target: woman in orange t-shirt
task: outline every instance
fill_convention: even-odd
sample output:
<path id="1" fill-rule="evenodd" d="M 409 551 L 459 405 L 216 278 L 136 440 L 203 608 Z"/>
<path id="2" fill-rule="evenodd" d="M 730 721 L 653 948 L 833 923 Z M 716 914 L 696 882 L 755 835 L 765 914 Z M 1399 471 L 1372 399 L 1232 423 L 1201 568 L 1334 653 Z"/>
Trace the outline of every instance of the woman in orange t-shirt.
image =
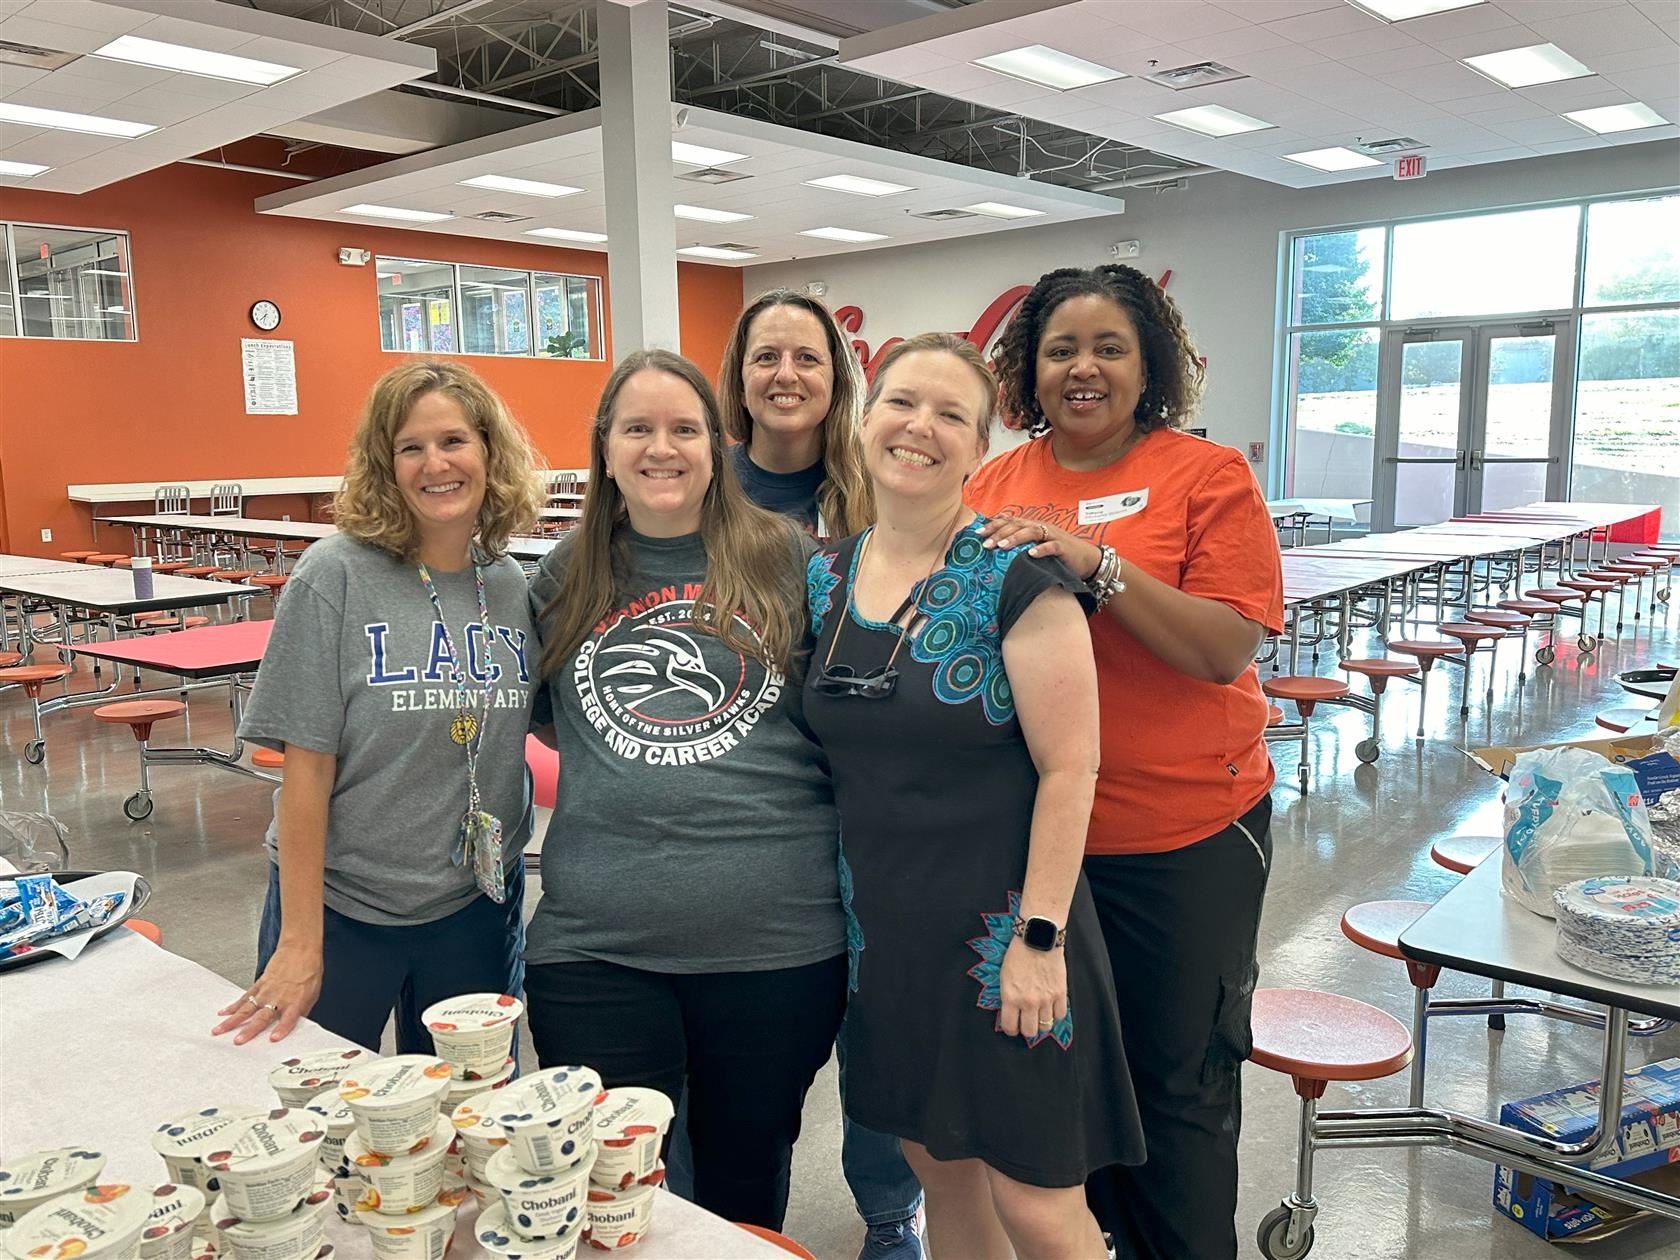
<path id="1" fill-rule="evenodd" d="M 967 486 L 966 501 L 988 517 L 987 545 L 1061 557 L 1103 603 L 1091 622 L 1101 705 L 1101 767 L 1084 860 L 1115 977 L 1126 1050 L 1142 1112 L 1148 1163 L 1103 1169 L 1086 1184 L 1092 1209 L 1124 1259 L 1220 1260 L 1235 1256 L 1239 1069 L 1249 1050 L 1258 922 L 1270 864 L 1271 766 L 1264 739 L 1268 710 L 1252 660 L 1266 635 L 1282 633 L 1282 581 L 1275 531 L 1255 479 L 1236 450 L 1181 432 L 1197 401 L 1204 371 L 1174 303 L 1142 272 L 1114 265 L 1047 272 L 1024 300 L 998 350 L 1005 408 L 1027 422 L 1034 439 L 982 466 Z"/>

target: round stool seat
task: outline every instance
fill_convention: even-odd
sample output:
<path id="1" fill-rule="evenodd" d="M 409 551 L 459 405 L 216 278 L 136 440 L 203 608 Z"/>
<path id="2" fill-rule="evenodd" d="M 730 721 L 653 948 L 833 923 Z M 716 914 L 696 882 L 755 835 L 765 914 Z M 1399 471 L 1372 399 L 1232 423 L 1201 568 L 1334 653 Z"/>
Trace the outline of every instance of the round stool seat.
<path id="1" fill-rule="evenodd" d="M 1340 662 L 1340 668 L 1348 672 L 1360 674 L 1372 678 L 1387 678 L 1408 676 L 1417 672 L 1416 662 L 1401 661 L 1390 658 L 1356 658 Z"/>
<path id="2" fill-rule="evenodd" d="M 188 629 L 209 624 L 209 618 L 201 615 L 190 615 L 182 617 L 169 614 L 164 614 L 150 619 L 144 623 L 145 628 L 152 630 L 171 630 Z"/>
<path id="3" fill-rule="evenodd" d="M 1460 874 L 1467 874 L 1503 844 L 1502 837 L 1479 835 L 1455 835 L 1435 841 L 1431 847 L 1430 857 L 1438 865 Z"/>
<path id="4" fill-rule="evenodd" d="M 1399 947 L 1399 936 L 1430 908 L 1429 903 L 1404 900 L 1362 902 L 1348 909 L 1341 920 L 1341 929 L 1347 938 L 1364 948 L 1391 958 L 1404 959 Z"/>
<path id="5" fill-rule="evenodd" d="M 1543 587 L 1528 590 L 1524 592 L 1525 597 L 1538 600 L 1542 600 L 1555 605 L 1559 605 L 1581 601 L 1584 597 L 1582 592 L 1574 590 L 1567 590 L 1554 587 Z"/>
<path id="6" fill-rule="evenodd" d="M 1592 594 L 1613 590 L 1615 584 L 1605 581 L 1596 581 L 1584 578 L 1574 578 L 1572 579 L 1562 579 L 1561 584 L 1573 590 L 1585 593 Z"/>
<path id="7" fill-rule="evenodd" d="M 155 924 L 149 921 L 140 919 L 128 919 L 123 921 L 123 925 L 130 930 L 135 932 L 155 944 L 161 946 L 163 942 L 163 935 L 161 929 Z"/>
<path id="8" fill-rule="evenodd" d="M 736 1222 L 736 1227 L 789 1254 L 797 1260 L 816 1260 L 815 1256 L 806 1248 L 787 1236 L 763 1226 L 748 1223 Z"/>
<path id="9" fill-rule="evenodd" d="M 0 668 L 10 668 L 21 664 L 24 658 L 21 653 L 6 651 L 0 651 Z"/>
<path id="10" fill-rule="evenodd" d="M 1471 609 L 1466 611 L 1465 616 L 1467 621 L 1492 627 L 1497 627 L 1507 630 L 1520 628 L 1530 624 L 1531 618 L 1526 614 L 1517 610 L 1498 608 L 1496 609 Z M 1550 611 L 1549 604 L 1541 611 Z"/>
<path id="11" fill-rule="evenodd" d="M 186 561 L 155 561 L 153 565 L 153 573 L 178 573 L 189 566 Z"/>
<path id="12" fill-rule="evenodd" d="M 116 562 L 128 558 L 118 553 L 95 553 L 86 558 L 85 563 L 107 567 L 113 566 Z"/>
<path id="13" fill-rule="evenodd" d="M 215 566 L 185 566 L 178 570 L 178 576 L 193 578 L 206 578 L 221 571 Z"/>
<path id="14" fill-rule="evenodd" d="M 1464 643 L 1435 640 L 1418 640 L 1398 639 L 1389 641 L 1388 646 L 1390 651 L 1416 656 L 1423 660 L 1433 660 L 1444 656 L 1462 654 L 1465 650 Z"/>
<path id="15" fill-rule="evenodd" d="M 1252 1062 L 1271 1069 L 1311 1081 L 1356 1081 L 1387 1077 L 1407 1066 L 1412 1058 L 1412 1041 L 1405 1027 L 1390 1015 L 1370 1005 L 1343 996 L 1311 990 L 1262 988 L 1254 992 L 1252 1014 L 1253 1041 Z"/>
<path id="16" fill-rule="evenodd" d="M 1672 567 L 1680 557 L 1672 553 L 1654 552 L 1638 552 L 1625 557 L 1629 562 L 1647 564 L 1660 568 Z"/>
<path id="17" fill-rule="evenodd" d="M 93 715 L 98 721 L 129 726 L 135 738 L 142 742 L 148 740 L 155 722 L 179 716 L 186 712 L 186 705 L 180 701 L 166 700 L 134 700 L 108 704 L 95 709 Z"/>
<path id="18" fill-rule="evenodd" d="M 1310 703 L 1342 697 L 1348 693 L 1347 683 L 1338 680 L 1314 676 L 1282 676 L 1262 682 L 1262 690 L 1269 696 L 1298 702 L 1305 701 Z"/>
<path id="19" fill-rule="evenodd" d="M 1457 639 L 1473 647 L 1484 641 L 1504 639 L 1506 632 L 1503 628 L 1482 624 L 1449 622 L 1440 624 L 1438 628 L 1441 633 Z"/>
<path id="20" fill-rule="evenodd" d="M 255 570 L 218 570 L 213 574 L 213 579 L 233 583 L 243 583 L 255 575 Z"/>
<path id="21" fill-rule="evenodd" d="M 249 579 L 250 584 L 262 587 L 270 591 L 276 591 L 284 587 L 289 579 L 286 575 L 256 574 Z"/>
<path id="22" fill-rule="evenodd" d="M 71 674 L 71 667 L 61 664 L 55 665 L 16 665 L 0 669 L 0 684 L 11 683 L 24 685 L 26 691 L 38 691 L 41 684 L 62 679 Z"/>
<path id="23" fill-rule="evenodd" d="M 1503 610 L 1507 610 L 1527 616 L 1536 616 L 1551 615 L 1556 609 L 1556 604 L 1548 600 L 1511 598 L 1498 601 L 1498 607 Z"/>
<path id="24" fill-rule="evenodd" d="M 1614 586 L 1622 586 L 1633 580 L 1635 575 L 1630 573 L 1605 570 L 1582 571 L 1579 577 L 1588 581 L 1607 583 Z"/>
<path id="25" fill-rule="evenodd" d="M 1268 704 L 1268 719 L 1267 724 L 1268 728 L 1279 725 L 1283 722 L 1285 715 L 1284 711 L 1280 706 Z"/>
<path id="26" fill-rule="evenodd" d="M 264 747 L 255 747 L 252 753 L 251 758 L 252 765 L 259 768 L 272 769 L 282 768 L 285 760 L 284 754 Z"/>
<path id="27" fill-rule="evenodd" d="M 1614 733 L 1624 733 L 1654 711 L 1649 707 L 1622 706 L 1599 713 L 1595 717 L 1595 724 Z"/>
<path id="28" fill-rule="evenodd" d="M 101 554 L 94 550 L 82 550 L 68 551 L 60 553 L 60 559 L 77 562 L 84 562 L 94 555 Z"/>

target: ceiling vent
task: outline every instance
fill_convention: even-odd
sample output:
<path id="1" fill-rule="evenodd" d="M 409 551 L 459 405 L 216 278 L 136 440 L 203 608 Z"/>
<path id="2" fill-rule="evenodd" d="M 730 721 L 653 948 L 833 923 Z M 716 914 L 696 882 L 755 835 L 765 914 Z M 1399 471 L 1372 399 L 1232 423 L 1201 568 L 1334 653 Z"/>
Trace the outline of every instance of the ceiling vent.
<path id="1" fill-rule="evenodd" d="M 1243 79 L 1249 77 L 1242 72 L 1217 62 L 1207 61 L 1153 72 L 1142 77 L 1148 81 L 1177 91 Z"/>
<path id="2" fill-rule="evenodd" d="M 469 216 L 476 220 L 502 224 L 528 221 L 533 217 L 504 211 L 491 210 Z"/>
<path id="3" fill-rule="evenodd" d="M 22 66 L 49 71 L 58 69 L 80 58 L 80 54 L 53 50 L 15 42 L 0 40 L 0 63 Z"/>
<path id="4" fill-rule="evenodd" d="M 1426 143 L 1411 137 L 1394 137 L 1369 141 L 1362 140 L 1351 146 L 1358 152 L 1373 156 L 1379 156 L 1428 148 Z"/>
<path id="5" fill-rule="evenodd" d="M 735 251 L 749 252 L 756 251 L 759 247 L 755 245 L 736 242 L 725 241 L 714 244 L 711 248 Z"/>
<path id="6" fill-rule="evenodd" d="M 912 216 L 920 219 L 938 221 L 952 220 L 973 217 L 978 217 L 975 212 L 954 208 L 945 208 L 918 212 L 914 211 L 909 212 Z"/>
<path id="7" fill-rule="evenodd" d="M 675 178 L 688 181 L 711 185 L 723 184 L 753 177 L 747 173 L 714 167 L 675 172 Z"/>

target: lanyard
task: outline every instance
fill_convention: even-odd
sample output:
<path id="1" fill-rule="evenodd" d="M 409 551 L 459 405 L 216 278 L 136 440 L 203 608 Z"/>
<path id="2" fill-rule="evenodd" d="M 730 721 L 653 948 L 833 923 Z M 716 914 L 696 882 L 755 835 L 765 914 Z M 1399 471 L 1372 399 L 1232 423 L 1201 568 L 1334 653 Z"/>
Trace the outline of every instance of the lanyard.
<path id="1" fill-rule="evenodd" d="M 490 705 L 491 649 L 493 633 L 488 616 L 484 579 L 480 566 L 474 561 L 473 569 L 477 602 L 484 643 L 482 673 L 484 680 L 482 709 L 476 718 L 469 709 L 466 687 L 471 678 L 464 664 L 468 659 L 457 651 L 433 581 L 425 564 L 418 564 L 419 575 L 432 604 L 447 647 L 454 662 L 453 678 L 460 701 L 459 709 L 450 724 L 450 739 L 464 747 L 466 753 L 469 785 L 469 811 L 479 811 L 480 801 L 476 773 L 476 764 Z"/>

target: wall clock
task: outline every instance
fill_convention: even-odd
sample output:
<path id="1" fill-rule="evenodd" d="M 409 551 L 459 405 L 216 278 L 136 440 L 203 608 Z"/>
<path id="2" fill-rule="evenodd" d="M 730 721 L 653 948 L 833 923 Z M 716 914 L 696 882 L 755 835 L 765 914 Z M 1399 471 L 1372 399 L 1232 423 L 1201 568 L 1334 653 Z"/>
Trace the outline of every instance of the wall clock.
<path id="1" fill-rule="evenodd" d="M 271 331 L 278 327 L 281 321 L 281 310 L 275 302 L 268 300 L 259 300 L 252 305 L 249 312 L 250 321 L 259 329 L 266 332 Z"/>

